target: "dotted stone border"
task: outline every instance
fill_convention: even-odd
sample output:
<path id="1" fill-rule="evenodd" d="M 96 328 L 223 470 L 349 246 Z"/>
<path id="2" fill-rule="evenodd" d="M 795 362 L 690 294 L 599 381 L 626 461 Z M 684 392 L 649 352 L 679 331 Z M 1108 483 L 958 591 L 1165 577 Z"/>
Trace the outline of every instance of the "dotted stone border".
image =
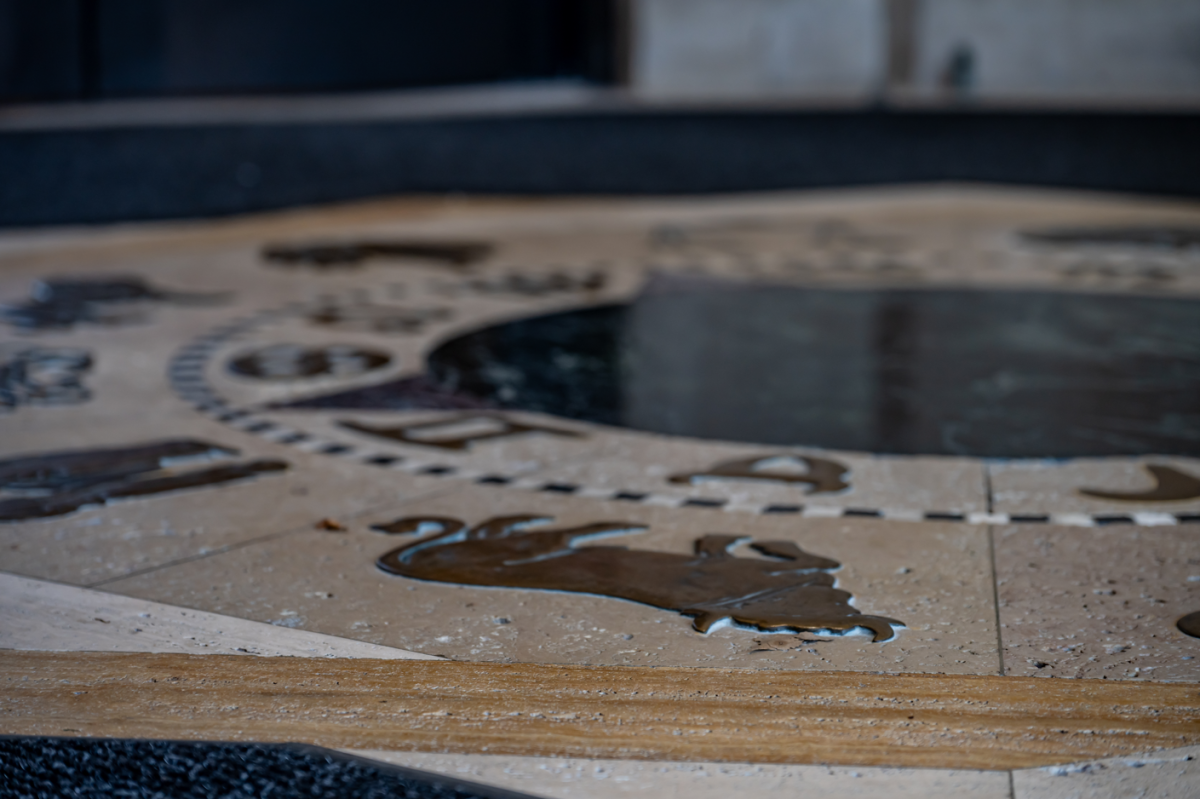
<path id="1" fill-rule="evenodd" d="M 233 428 L 275 443 L 290 445 L 306 452 L 348 458 L 372 467 L 402 471 L 411 474 L 454 478 L 484 485 L 502 486 L 532 491 L 675 508 L 687 507 L 771 515 L 791 515 L 803 518 L 871 518 L 898 521 L 940 521 L 971 524 L 1047 524 L 1084 527 L 1119 525 L 1158 526 L 1200 522 L 1200 512 L 1185 513 L 1143 512 L 1093 514 L 1079 513 L 1023 514 L 980 512 L 965 513 L 931 510 L 865 508 L 822 505 L 748 503 L 700 496 L 685 497 L 547 481 L 544 477 L 504 475 L 368 450 L 351 443 L 321 438 L 232 406 L 209 386 L 203 372 L 217 349 L 268 323 L 285 318 L 306 307 L 306 303 L 294 303 L 283 307 L 256 313 L 217 327 L 181 348 L 169 363 L 168 380 L 176 394 L 198 411 Z"/>

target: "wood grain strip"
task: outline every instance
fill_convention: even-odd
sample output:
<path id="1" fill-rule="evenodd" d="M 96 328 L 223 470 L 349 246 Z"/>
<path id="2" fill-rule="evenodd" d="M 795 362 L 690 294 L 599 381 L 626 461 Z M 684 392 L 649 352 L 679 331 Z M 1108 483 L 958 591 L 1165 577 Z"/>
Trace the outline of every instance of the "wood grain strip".
<path id="1" fill-rule="evenodd" d="M 255 658 L 169 654 L 63 653 L 0 651 L 0 733 L 21 734 L 308 742 L 330 747 L 524 755 L 779 763 L 810 763 L 980 769 L 1009 769 L 1125 755 L 1200 743 L 1200 685 L 978 676 L 892 675 L 626 667 L 593 667 L 385 660 Z"/>

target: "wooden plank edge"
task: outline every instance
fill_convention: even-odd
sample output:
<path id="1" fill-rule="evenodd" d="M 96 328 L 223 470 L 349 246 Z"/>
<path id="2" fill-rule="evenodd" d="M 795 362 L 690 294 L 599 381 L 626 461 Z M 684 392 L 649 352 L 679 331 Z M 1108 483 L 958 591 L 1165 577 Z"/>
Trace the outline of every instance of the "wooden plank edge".
<path id="1" fill-rule="evenodd" d="M 597 667 L 359 659 L 252 658 L 208 655 L 0 651 L 0 733 L 32 735 L 70 735 L 239 741 L 294 741 L 342 749 L 380 749 L 538 756 L 1005 770 L 1139 754 L 1200 743 L 1200 684 L 1013 677 L 632 667 Z"/>

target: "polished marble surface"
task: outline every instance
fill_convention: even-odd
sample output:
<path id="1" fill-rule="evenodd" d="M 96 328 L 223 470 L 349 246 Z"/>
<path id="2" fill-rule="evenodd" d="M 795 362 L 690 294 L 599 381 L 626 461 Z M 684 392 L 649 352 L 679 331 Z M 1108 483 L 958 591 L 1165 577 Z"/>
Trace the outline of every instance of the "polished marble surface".
<path id="1" fill-rule="evenodd" d="M 428 359 L 433 378 L 446 392 L 474 397 L 492 404 L 658 433 L 776 445 L 803 445 L 894 454 L 932 454 L 995 457 L 1065 457 L 1154 453 L 1200 454 L 1200 306 L 1193 300 L 1062 292 L 899 289 L 853 290 L 734 284 L 709 279 L 675 278 L 655 281 L 632 303 L 556 313 L 487 327 L 443 343 Z"/>

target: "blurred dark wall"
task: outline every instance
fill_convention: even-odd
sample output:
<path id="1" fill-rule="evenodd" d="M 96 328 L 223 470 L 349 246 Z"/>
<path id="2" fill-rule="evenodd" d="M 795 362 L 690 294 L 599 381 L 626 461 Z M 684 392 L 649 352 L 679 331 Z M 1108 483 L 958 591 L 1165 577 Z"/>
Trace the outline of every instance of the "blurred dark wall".
<path id="1" fill-rule="evenodd" d="M 82 90 L 81 79 L 80 0 L 0 0 L 0 101 L 16 99 L 63 99 L 79 96 Z"/>
<path id="2" fill-rule="evenodd" d="M 613 75 L 613 0 L 309 0 L 0 0 L 0 102 L 98 98 L 348 91 L 563 77 L 608 82 Z"/>

